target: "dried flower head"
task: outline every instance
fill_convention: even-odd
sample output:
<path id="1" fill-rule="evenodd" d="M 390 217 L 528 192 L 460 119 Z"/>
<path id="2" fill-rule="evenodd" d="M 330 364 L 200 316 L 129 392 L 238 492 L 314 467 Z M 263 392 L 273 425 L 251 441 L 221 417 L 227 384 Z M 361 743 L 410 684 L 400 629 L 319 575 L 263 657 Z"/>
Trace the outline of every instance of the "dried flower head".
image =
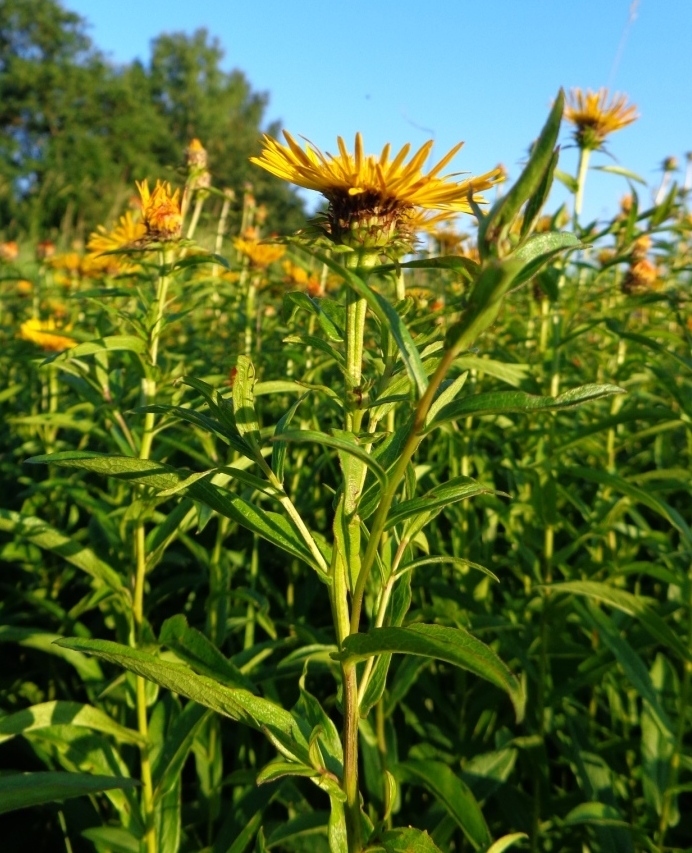
<path id="1" fill-rule="evenodd" d="M 325 226 L 332 240 L 358 248 L 375 249 L 384 247 L 398 240 L 409 242 L 412 236 L 409 220 L 412 213 L 420 208 L 454 212 L 471 212 L 470 197 L 480 204 L 485 200 L 475 195 L 501 181 L 501 170 L 497 168 L 479 177 L 458 181 L 450 180 L 453 176 L 440 177 L 440 173 L 464 144 L 460 142 L 425 175 L 422 170 L 432 148 L 432 141 L 425 144 L 406 162 L 411 146 L 406 144 L 394 158 L 390 160 L 390 144 L 386 145 L 379 157 L 364 154 L 361 135 L 356 133 L 354 154 L 349 153 L 342 138 L 338 137 L 339 155 L 325 154 L 308 142 L 304 149 L 284 130 L 287 147 L 265 134 L 265 147 L 260 156 L 251 158 L 251 162 L 287 181 L 322 193 L 330 202 Z"/>
<path id="2" fill-rule="evenodd" d="M 635 105 L 628 105 L 626 96 L 615 92 L 609 104 L 609 93 L 607 88 L 600 88 L 596 93 L 589 90 L 585 93 L 579 87 L 571 90 L 565 108 L 564 117 L 575 126 L 574 137 L 580 149 L 595 150 L 602 148 L 605 138 L 612 133 L 625 127 L 638 119 L 637 109 Z"/>
<path id="3" fill-rule="evenodd" d="M 206 150 L 198 138 L 193 138 L 186 149 L 186 160 L 188 167 L 196 169 L 206 169 L 208 162 L 208 155 Z"/>

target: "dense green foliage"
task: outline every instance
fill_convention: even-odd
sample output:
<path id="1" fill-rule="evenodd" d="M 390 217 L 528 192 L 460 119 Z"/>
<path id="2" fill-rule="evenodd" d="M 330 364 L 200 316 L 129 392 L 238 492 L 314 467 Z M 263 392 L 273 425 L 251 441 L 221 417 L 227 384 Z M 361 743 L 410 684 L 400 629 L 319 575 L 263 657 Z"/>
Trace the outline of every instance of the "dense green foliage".
<path id="1" fill-rule="evenodd" d="M 0 234 L 9 239 L 27 232 L 42 239 L 58 236 L 68 244 L 74 238 L 83 240 L 99 222 L 109 222 L 126 207 L 135 181 L 154 174 L 171 179 L 184 161 L 183 151 L 192 138 L 201 137 L 210 155 L 210 165 L 216 186 L 239 188 L 252 179 L 258 200 L 269 204 L 271 228 L 285 234 L 300 226 L 302 207 L 296 195 L 280 182 L 255 170 L 251 176 L 247 158 L 257 152 L 267 96 L 253 92 L 242 71 L 222 71 L 223 50 L 203 29 L 191 35 L 165 33 L 153 41 L 150 63 L 116 66 L 93 46 L 85 31 L 84 21 L 52 0 L 0 0 Z"/>
<path id="2" fill-rule="evenodd" d="M 352 253 L 301 238 L 258 244 L 269 229 L 241 175 L 227 174 L 242 221 L 230 226 L 221 199 L 187 172 L 184 238 L 156 244 L 148 236 L 101 258 L 0 244 L 0 373 L 0 585 L 0 804 L 3 850 L 150 853 L 376 853 L 500 852 L 509 848 L 558 853 L 669 853 L 692 849 L 688 812 L 692 787 L 692 310 L 692 221 L 686 193 L 673 186 L 661 202 L 647 206 L 633 190 L 612 222 L 560 231 L 564 211 L 540 217 L 556 165 L 562 101 L 559 97 L 519 180 L 484 214 L 473 240 L 442 228 L 411 262 L 395 266 L 371 251 L 368 266 Z M 152 134 L 150 181 L 169 175 L 156 158 L 177 155 L 194 128 L 213 147 L 220 126 L 190 76 L 191 57 L 208 56 L 208 89 L 242 106 L 256 130 L 262 108 L 241 79 L 218 72 L 218 52 L 200 35 L 158 39 L 151 68 L 103 73 L 139 77 L 163 131 Z M 87 72 L 98 64 L 74 17 L 45 2 L 63 41 L 43 57 Z M 112 205 L 126 176 L 104 158 L 102 176 L 112 168 Z M 13 50 L 31 74 L 31 51 L 18 36 Z M 29 223 L 33 201 L 5 198 Z M 353 345 L 357 316 L 364 320 L 363 357 Z M 24 4 L 5 3 L 20 33 Z M 36 103 L 26 115 L 39 134 L 43 107 Z M 87 210 L 87 191 L 73 210 Z"/>

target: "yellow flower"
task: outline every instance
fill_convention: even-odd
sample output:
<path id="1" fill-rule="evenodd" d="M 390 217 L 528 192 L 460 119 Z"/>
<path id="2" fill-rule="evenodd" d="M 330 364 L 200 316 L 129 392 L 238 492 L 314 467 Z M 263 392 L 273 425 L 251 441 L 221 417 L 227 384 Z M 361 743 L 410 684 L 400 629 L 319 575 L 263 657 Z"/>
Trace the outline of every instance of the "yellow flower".
<path id="1" fill-rule="evenodd" d="M 269 136 L 264 136 L 265 147 L 260 156 L 251 158 L 252 162 L 284 180 L 322 193 L 328 200 L 327 230 L 333 240 L 364 248 L 382 247 L 399 238 L 410 239 L 411 232 L 407 225 L 408 217 L 419 208 L 456 212 L 472 212 L 468 198 L 502 180 L 500 168 L 481 176 L 458 182 L 439 175 L 463 145 L 459 143 L 425 175 L 422 170 L 433 145 L 432 140 L 425 144 L 405 163 L 411 145 L 405 145 L 394 158 L 390 160 L 390 144 L 386 145 L 379 157 L 364 154 L 361 134 L 356 133 L 354 154 L 349 153 L 342 138 L 338 136 L 339 156 L 325 154 L 308 142 L 304 149 L 284 130 L 288 148 Z M 479 196 L 475 201 L 484 203 Z"/>
<path id="2" fill-rule="evenodd" d="M 234 245 L 237 251 L 249 258 L 252 267 L 263 269 L 269 266 L 269 265 L 283 256 L 286 250 L 284 246 L 262 243 L 253 239 L 244 239 L 239 237 L 234 239 Z"/>
<path id="3" fill-rule="evenodd" d="M 580 149 L 597 150 L 601 148 L 606 137 L 610 134 L 625 127 L 638 119 L 637 109 L 635 105 L 627 105 L 627 97 L 616 92 L 608 104 L 609 93 L 607 88 L 600 88 L 596 93 L 589 90 L 585 93 L 579 87 L 571 90 L 564 114 L 565 118 L 575 126 L 574 137 Z"/>
<path id="4" fill-rule="evenodd" d="M 116 226 L 109 232 L 104 226 L 99 225 L 96 232 L 92 232 L 87 247 L 92 256 L 98 255 L 106 252 L 110 252 L 125 248 L 131 248 L 139 244 L 142 239 L 147 236 L 147 228 L 145 224 L 134 219 L 132 213 L 128 211 L 120 217 Z"/>
<path id="5" fill-rule="evenodd" d="M 26 296 L 30 295 L 33 291 L 33 284 L 31 281 L 24 279 L 17 281 L 17 290 L 18 294 L 22 296 Z"/>
<path id="6" fill-rule="evenodd" d="M 320 296 L 324 295 L 324 289 L 319 277 L 314 272 L 310 272 L 286 259 L 282 264 L 285 275 L 284 281 L 288 284 L 292 284 L 304 286 L 310 296 Z"/>
<path id="7" fill-rule="evenodd" d="M 182 219 L 179 188 L 172 193 L 170 183 L 158 180 L 154 190 L 150 193 L 147 180 L 136 183 L 141 198 L 142 214 L 142 221 L 146 228 L 146 237 L 153 241 L 167 241 L 179 239 L 182 231 Z"/>
<path id="8" fill-rule="evenodd" d="M 73 339 L 62 335 L 58 333 L 54 317 L 50 317 L 48 320 L 44 321 L 37 319 L 30 319 L 20 325 L 19 337 L 25 340 L 31 341 L 41 346 L 44 351 L 61 351 L 76 346 L 77 342 Z"/>

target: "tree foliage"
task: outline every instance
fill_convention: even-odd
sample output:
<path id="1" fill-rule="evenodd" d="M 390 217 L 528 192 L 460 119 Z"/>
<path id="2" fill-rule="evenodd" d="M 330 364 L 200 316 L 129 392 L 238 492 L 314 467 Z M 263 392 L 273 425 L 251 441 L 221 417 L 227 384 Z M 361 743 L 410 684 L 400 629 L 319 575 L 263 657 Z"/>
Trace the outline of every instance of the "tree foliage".
<path id="1" fill-rule="evenodd" d="M 122 67 L 110 62 L 86 35 L 86 21 L 53 0 L 0 0 L 0 228 L 10 236 L 26 230 L 36 236 L 61 230 L 66 239 L 83 236 L 96 224 L 117 216 L 128 199 L 135 179 L 163 177 L 175 180 L 168 163 L 182 163 L 184 149 L 192 137 L 199 137 L 208 149 L 214 186 L 237 189 L 252 178 L 258 200 L 268 202 L 274 217 L 269 226 L 282 232 L 300 225 L 302 207 L 296 194 L 274 179 L 249 173 L 248 158 L 258 151 L 258 140 L 269 96 L 254 92 L 242 71 L 221 69 L 224 54 L 219 42 L 202 29 L 191 35 L 183 33 L 163 34 L 153 41 L 150 63 L 135 61 Z"/>

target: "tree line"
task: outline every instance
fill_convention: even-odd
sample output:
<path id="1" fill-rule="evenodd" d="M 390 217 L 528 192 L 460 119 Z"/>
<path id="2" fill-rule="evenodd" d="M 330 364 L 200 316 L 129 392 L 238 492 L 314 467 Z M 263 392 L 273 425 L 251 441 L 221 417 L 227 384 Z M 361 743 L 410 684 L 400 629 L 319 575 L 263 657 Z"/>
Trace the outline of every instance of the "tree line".
<path id="1" fill-rule="evenodd" d="M 270 229 L 280 232 L 292 231 L 304 221 L 301 199 L 286 184 L 250 166 L 247 159 L 258 152 L 261 129 L 276 135 L 279 126 L 263 124 L 269 95 L 253 91 L 242 70 L 225 71 L 221 66 L 224 54 L 221 44 L 203 28 L 193 34 L 165 33 L 152 40 L 150 61 L 118 65 L 108 59 L 86 34 L 87 22 L 54 0 L 0 0 L 0 235 L 6 239 L 27 235 L 32 238 L 62 236 L 63 240 L 83 239 L 96 224 L 111 221 L 126 207 L 137 179 L 179 179 L 186 145 L 197 136 L 208 150 L 213 186 L 241 191 L 250 180 L 257 200 L 268 204 Z"/>

